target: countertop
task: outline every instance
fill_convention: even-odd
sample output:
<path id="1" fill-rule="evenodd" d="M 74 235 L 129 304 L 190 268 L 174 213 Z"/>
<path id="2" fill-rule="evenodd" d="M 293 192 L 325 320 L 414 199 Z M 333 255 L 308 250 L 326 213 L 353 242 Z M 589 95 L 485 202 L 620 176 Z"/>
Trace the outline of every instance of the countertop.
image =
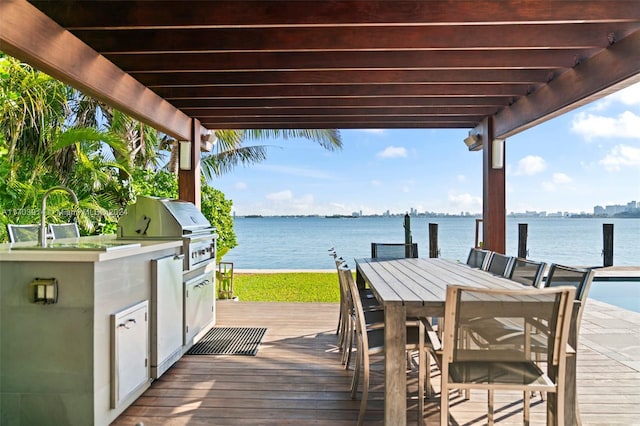
<path id="1" fill-rule="evenodd" d="M 8 243 L 0 244 L 0 262 L 14 261 L 37 262 L 101 262 L 156 251 L 180 247 L 184 242 L 180 239 L 174 240 L 154 239 L 134 240 L 116 239 L 116 234 L 53 240 L 54 248 L 48 248 L 34 247 L 38 244 L 34 242 Z M 95 245 L 95 249 L 90 247 Z"/>

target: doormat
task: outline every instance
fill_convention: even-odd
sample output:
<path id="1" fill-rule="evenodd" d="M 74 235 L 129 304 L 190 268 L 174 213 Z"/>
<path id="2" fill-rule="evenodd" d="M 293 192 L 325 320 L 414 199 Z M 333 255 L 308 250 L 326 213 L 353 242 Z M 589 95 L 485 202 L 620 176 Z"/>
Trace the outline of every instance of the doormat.
<path id="1" fill-rule="evenodd" d="M 205 334 L 202 339 L 195 344 L 187 353 L 190 355 L 234 355 L 255 356 L 267 330 L 266 328 L 234 327 L 214 327 Z"/>

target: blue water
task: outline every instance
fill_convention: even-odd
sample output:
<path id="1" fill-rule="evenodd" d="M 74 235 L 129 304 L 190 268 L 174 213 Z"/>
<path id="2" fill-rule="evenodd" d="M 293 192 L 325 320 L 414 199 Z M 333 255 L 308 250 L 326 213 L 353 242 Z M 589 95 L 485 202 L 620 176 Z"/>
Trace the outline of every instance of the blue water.
<path id="1" fill-rule="evenodd" d="M 246 218 L 238 217 L 233 221 L 239 245 L 224 256 L 224 260 L 234 262 L 235 269 L 330 269 L 334 267 L 333 261 L 328 255 L 327 249 L 334 246 L 340 255 L 353 265 L 353 258 L 370 257 L 370 242 L 404 242 L 403 217 L 328 218 L 320 217 L 278 217 Z M 517 255 L 518 223 L 528 223 L 528 257 L 534 260 L 578 266 L 603 266 L 602 250 L 603 246 L 602 223 L 614 223 L 614 266 L 640 266 L 640 219 L 566 218 L 507 218 L 507 254 Z M 420 257 L 428 256 L 428 223 L 438 223 L 438 243 L 441 257 L 464 261 L 475 239 L 475 218 L 451 217 L 447 218 L 411 218 L 412 241 L 418 243 Z M 640 312 L 640 282 L 619 283 L 613 282 L 594 282 L 590 292 L 590 297 Z"/>

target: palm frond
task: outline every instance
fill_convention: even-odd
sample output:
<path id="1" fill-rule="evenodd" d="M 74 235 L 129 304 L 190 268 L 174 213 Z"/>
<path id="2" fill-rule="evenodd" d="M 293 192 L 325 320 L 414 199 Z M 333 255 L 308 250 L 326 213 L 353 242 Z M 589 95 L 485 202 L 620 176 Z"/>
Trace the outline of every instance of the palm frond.
<path id="1" fill-rule="evenodd" d="M 244 131 L 244 139 L 261 140 L 279 138 L 285 139 L 300 138 L 310 140 L 319 144 L 326 149 L 332 151 L 342 148 L 342 143 L 339 131 L 335 129 L 253 129 Z"/>
<path id="2" fill-rule="evenodd" d="M 247 147 L 240 147 L 215 154 L 211 154 L 203 157 L 201 161 L 202 172 L 206 179 L 209 180 L 227 173 L 239 165 L 248 165 L 258 163 L 265 160 L 267 156 L 267 147 L 263 146 L 249 146 Z"/>

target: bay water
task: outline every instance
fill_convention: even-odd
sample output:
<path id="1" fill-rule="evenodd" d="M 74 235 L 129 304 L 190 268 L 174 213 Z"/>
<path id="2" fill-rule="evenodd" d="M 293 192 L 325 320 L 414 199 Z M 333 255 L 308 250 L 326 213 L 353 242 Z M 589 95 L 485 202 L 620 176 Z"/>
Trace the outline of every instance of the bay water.
<path id="1" fill-rule="evenodd" d="M 334 247 L 353 269 L 355 258 L 370 257 L 370 242 L 404 243 L 404 220 L 402 216 L 349 218 L 303 217 L 259 217 L 255 218 L 235 217 L 234 224 L 238 246 L 227 253 L 222 260 L 233 262 L 235 270 L 258 269 L 331 269 L 335 267 L 332 259 L 328 254 L 328 249 Z M 603 224 L 614 224 L 614 266 L 640 266 L 640 219 L 632 218 L 507 217 L 507 254 L 517 255 L 518 223 L 528 223 L 528 259 L 566 265 L 595 267 L 603 265 Z M 429 253 L 428 223 L 437 223 L 440 257 L 464 262 L 475 239 L 475 217 L 411 217 L 411 233 L 413 242 L 417 243 L 420 257 L 426 257 Z M 640 312 L 640 282 L 595 282 L 589 296 Z"/>

